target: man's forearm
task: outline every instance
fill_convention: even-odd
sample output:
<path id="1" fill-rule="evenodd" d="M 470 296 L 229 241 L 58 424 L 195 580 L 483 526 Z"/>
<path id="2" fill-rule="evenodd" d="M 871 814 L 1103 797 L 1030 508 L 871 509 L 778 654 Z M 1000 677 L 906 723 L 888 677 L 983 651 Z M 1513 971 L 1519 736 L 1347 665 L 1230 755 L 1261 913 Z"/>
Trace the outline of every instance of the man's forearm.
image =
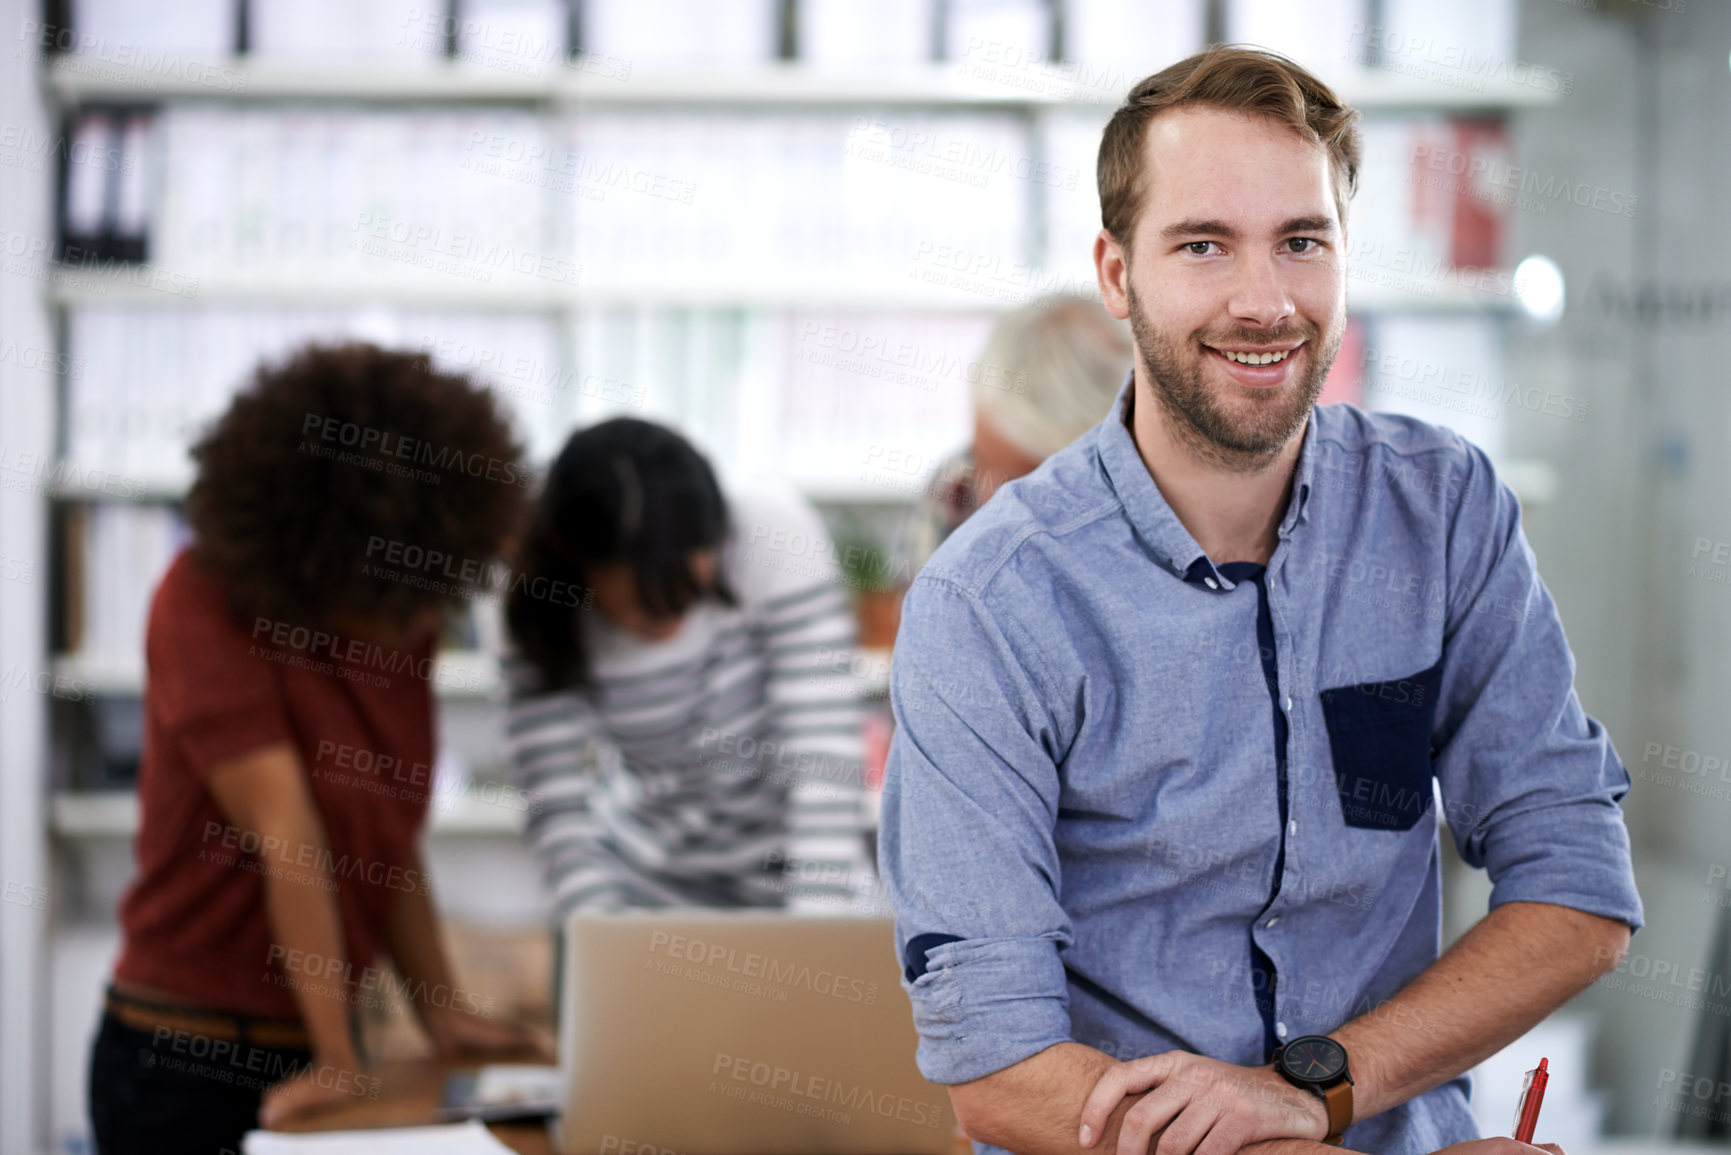
<path id="1" fill-rule="evenodd" d="M 992 1075 L 948 1089 L 960 1123 L 971 1138 L 1026 1155 L 1099 1155 L 1116 1151 L 1118 1136 L 1126 1113 L 1145 1096 L 1130 1095 L 1113 1110 L 1103 1136 L 1088 1149 L 1079 1144 L 1079 1129 L 1083 1105 L 1103 1073 L 1117 1062 L 1109 1055 L 1079 1043 L 1060 1043 Z M 1337 1155 L 1344 1149 L 1306 1140 L 1277 1140 L 1252 1144 L 1241 1149 L 1259 1155 Z M 1156 1131 L 1150 1149 L 1161 1133 Z"/>
<path id="2" fill-rule="evenodd" d="M 1361 1119 L 1385 1111 L 1454 1078 L 1513 1041 L 1621 961 L 1631 933 L 1625 924 L 1565 907 L 1533 902 L 1510 902 L 1492 911 L 1410 984 L 1385 1003 L 1330 1033 L 1348 1050 L 1354 1081 L 1354 1116 Z"/>

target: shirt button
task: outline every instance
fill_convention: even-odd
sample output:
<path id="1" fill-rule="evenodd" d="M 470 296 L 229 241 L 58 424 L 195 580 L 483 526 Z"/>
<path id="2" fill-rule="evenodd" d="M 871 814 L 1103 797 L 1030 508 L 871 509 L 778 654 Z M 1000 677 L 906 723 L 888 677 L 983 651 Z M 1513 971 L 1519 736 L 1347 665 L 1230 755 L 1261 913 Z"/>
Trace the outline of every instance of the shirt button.
<path id="1" fill-rule="evenodd" d="M 1265 924 L 1265 928 L 1271 929 L 1280 921 L 1280 916 L 1277 915 L 1269 919 Z"/>
<path id="2" fill-rule="evenodd" d="M 1288 829 L 1288 835 L 1296 835 L 1296 820 L 1289 820 Z"/>
<path id="3" fill-rule="evenodd" d="M 1219 588 L 1216 580 L 1212 577 L 1204 577 L 1203 581 L 1206 586 L 1212 590 L 1216 590 Z"/>
<path id="4" fill-rule="evenodd" d="M 1284 706 L 1285 712 L 1290 713 L 1292 712 L 1293 706 L 1292 699 L 1288 696 L 1284 702 Z"/>
<path id="5" fill-rule="evenodd" d="M 1287 1036 L 1287 1028 L 1285 1022 L 1278 1022 L 1274 1025 L 1277 1036 L 1283 1039 Z"/>

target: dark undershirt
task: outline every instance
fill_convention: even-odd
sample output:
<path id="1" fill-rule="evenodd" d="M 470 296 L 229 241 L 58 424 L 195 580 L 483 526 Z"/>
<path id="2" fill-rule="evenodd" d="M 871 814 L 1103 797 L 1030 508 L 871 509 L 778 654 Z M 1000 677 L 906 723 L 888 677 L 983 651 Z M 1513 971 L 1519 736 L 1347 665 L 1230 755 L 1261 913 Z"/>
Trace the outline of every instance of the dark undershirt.
<path id="1" fill-rule="evenodd" d="M 1273 717 L 1279 823 L 1279 839 L 1269 899 L 1255 921 L 1259 921 L 1278 896 L 1282 881 L 1288 817 L 1287 755 L 1288 723 L 1281 706 L 1274 634 L 1265 581 L 1265 566 L 1250 562 L 1231 562 L 1217 567 L 1219 573 L 1237 585 L 1247 581 L 1254 582 L 1258 594 L 1257 629 L 1258 647 Z M 1274 1052 L 1280 1044 L 1275 1028 L 1274 992 L 1277 977 L 1273 961 L 1255 944 L 1253 936 L 1247 934 L 1251 965 L 1252 993 L 1264 1026 L 1265 1044 L 1265 1061 L 1272 1061 Z"/>

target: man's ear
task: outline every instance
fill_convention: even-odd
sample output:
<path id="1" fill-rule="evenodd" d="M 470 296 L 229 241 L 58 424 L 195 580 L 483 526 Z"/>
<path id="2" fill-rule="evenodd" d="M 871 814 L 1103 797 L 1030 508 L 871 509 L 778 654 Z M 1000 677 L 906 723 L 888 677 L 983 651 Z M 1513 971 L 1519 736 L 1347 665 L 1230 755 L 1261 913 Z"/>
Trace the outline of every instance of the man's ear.
<path id="1" fill-rule="evenodd" d="M 1094 247 L 1094 259 L 1098 285 L 1104 307 L 1111 317 L 1121 320 L 1129 318 L 1128 266 L 1124 249 L 1108 230 L 1102 228 L 1096 236 Z"/>

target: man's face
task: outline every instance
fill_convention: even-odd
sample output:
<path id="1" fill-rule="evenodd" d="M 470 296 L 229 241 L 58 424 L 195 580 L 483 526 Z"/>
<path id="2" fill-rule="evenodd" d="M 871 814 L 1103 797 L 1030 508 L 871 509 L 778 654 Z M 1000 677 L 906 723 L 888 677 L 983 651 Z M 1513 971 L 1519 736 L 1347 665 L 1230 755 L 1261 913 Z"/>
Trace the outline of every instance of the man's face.
<path id="1" fill-rule="evenodd" d="M 1340 346 L 1345 326 L 1344 232 L 1336 209 L 1327 152 L 1271 121 L 1207 108 L 1184 108 L 1159 114 L 1149 126 L 1143 156 L 1152 176 L 1127 253 L 1103 232 L 1096 251 L 1107 310 L 1130 320 L 1142 367 L 1178 437 L 1205 456 L 1226 465 L 1251 466 L 1272 456 L 1302 429 Z M 1278 358 L 1270 364 L 1243 365 L 1233 355 L 1260 360 L 1270 352 Z"/>

